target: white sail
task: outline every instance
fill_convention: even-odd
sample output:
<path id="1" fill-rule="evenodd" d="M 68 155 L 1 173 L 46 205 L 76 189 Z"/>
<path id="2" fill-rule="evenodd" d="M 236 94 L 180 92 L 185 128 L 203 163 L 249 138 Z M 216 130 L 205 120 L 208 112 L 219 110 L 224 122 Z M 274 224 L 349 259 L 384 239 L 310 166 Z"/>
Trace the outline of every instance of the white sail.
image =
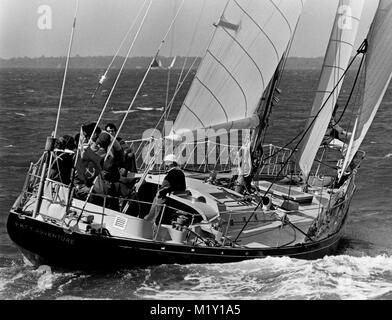
<path id="1" fill-rule="evenodd" d="M 173 68 L 177 58 L 177 56 L 175 56 L 172 61 L 168 68 L 166 69 L 172 69 Z"/>
<path id="2" fill-rule="evenodd" d="M 305 0 L 229 0 L 225 9 L 216 27 L 214 35 L 174 124 L 172 133 L 177 134 L 186 131 L 193 131 L 200 128 L 223 128 L 232 123 L 238 123 L 244 119 L 252 119 L 243 123 L 258 124 L 254 120 L 254 115 L 259 105 L 263 92 L 268 85 L 292 37 L 304 4 Z"/>
<path id="3" fill-rule="evenodd" d="M 357 33 L 364 3 L 364 0 L 339 0 L 337 12 L 326 53 L 323 65 L 318 87 L 306 129 L 310 128 L 305 135 L 304 139 L 299 152 L 298 162 L 305 179 L 308 177 L 318 150 L 328 127 L 343 81 L 343 76 L 349 63 Z"/>
<path id="4" fill-rule="evenodd" d="M 368 36 L 368 49 L 366 59 L 366 76 L 363 103 L 359 111 L 357 129 L 355 130 L 353 143 L 347 155 L 346 164 L 342 171 L 343 172 L 354 157 L 367 133 L 389 85 L 392 75 L 392 0 L 381 0 Z"/>

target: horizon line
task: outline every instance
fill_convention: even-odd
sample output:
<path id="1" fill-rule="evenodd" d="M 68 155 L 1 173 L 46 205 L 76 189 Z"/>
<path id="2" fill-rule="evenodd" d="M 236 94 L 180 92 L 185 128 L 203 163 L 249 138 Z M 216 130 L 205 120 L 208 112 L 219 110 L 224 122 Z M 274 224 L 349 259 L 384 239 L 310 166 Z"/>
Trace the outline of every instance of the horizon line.
<path id="1" fill-rule="evenodd" d="M 40 56 L 17 56 L 6 58 L 0 57 L 0 60 L 25 59 L 30 59 L 51 58 L 66 58 L 66 56 L 48 56 L 42 55 Z M 71 59 L 74 58 L 93 58 L 91 57 L 98 58 L 96 57 L 103 58 L 112 58 L 115 56 L 113 55 L 92 55 L 82 56 L 78 54 L 77 54 L 70 57 Z M 288 58 L 310 59 L 316 59 L 325 58 L 322 56 L 309 57 L 303 56 L 289 56 Z M 151 58 L 154 56 L 141 55 L 143 56 L 133 56 L 128 58 L 128 59 L 139 58 Z M 182 56 L 178 55 L 175 57 L 182 58 L 204 58 L 201 56 Z M 172 58 L 176 56 L 165 56 L 161 55 L 158 57 L 165 58 Z M 126 58 L 123 56 L 116 56 L 119 58 Z"/>

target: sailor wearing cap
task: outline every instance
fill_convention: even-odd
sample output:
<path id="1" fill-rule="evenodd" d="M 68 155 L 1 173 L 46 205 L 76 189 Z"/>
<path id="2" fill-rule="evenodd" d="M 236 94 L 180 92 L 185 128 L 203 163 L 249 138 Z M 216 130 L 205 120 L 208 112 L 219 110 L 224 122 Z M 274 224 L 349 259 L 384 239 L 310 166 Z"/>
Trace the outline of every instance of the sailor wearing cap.
<path id="1" fill-rule="evenodd" d="M 173 192 L 182 192 L 186 190 L 185 175 L 179 166 L 179 162 L 177 158 L 174 154 L 167 154 L 164 159 L 164 164 L 168 171 L 163 181 L 161 186 L 158 190 L 157 195 L 153 203 L 150 211 L 148 215 L 143 219 L 154 222 L 159 213 L 161 208 L 165 201 L 166 195 Z"/>
<path id="2" fill-rule="evenodd" d="M 162 183 L 162 185 L 158 192 L 158 196 L 161 198 L 165 198 L 167 193 L 174 192 L 181 192 L 186 190 L 185 176 L 182 170 L 180 169 L 177 157 L 173 154 L 168 154 L 170 155 L 165 156 L 164 161 L 165 166 L 168 170 L 166 175 Z"/>

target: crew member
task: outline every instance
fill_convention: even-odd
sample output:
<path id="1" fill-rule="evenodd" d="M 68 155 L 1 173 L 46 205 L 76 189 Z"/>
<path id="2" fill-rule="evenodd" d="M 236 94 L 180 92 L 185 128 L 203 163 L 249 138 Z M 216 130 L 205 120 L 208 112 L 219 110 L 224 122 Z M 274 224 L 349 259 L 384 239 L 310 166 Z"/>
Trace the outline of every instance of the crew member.
<path id="1" fill-rule="evenodd" d="M 159 214 L 163 204 L 165 203 L 166 195 L 169 193 L 173 192 L 173 193 L 186 191 L 186 186 L 185 175 L 179 166 L 178 160 L 174 154 L 170 154 L 164 157 L 164 165 L 168 170 L 160 188 L 158 190 L 156 198 L 155 198 L 150 211 L 148 215 L 143 218 L 146 220 L 155 222 L 156 219 Z"/>
<path id="2" fill-rule="evenodd" d="M 75 142 L 73 136 L 65 135 L 59 138 L 58 138 L 55 144 L 55 148 L 62 151 L 56 152 L 56 157 L 53 162 L 52 167 L 50 171 L 50 178 L 53 180 L 58 181 L 64 184 L 69 184 L 71 180 L 71 174 L 74 163 L 74 156 L 73 154 L 76 148 Z"/>

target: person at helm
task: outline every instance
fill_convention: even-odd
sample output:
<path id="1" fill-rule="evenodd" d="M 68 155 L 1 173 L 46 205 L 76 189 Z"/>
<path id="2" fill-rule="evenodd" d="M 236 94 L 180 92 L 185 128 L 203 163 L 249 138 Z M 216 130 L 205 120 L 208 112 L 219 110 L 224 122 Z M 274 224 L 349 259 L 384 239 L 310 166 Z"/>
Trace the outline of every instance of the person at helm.
<path id="1" fill-rule="evenodd" d="M 167 193 L 175 192 L 173 193 L 186 191 L 186 186 L 185 175 L 181 169 L 180 169 L 178 161 L 174 154 L 170 154 L 164 157 L 164 164 L 167 169 L 167 172 L 161 186 L 158 190 L 157 195 L 154 200 L 151 207 L 150 212 L 143 218 L 148 221 L 155 221 L 158 216 L 165 201 Z"/>
<path id="2" fill-rule="evenodd" d="M 181 192 L 186 190 L 185 176 L 183 172 L 180 168 L 177 159 L 174 154 L 170 154 L 164 157 L 164 162 L 165 166 L 168 170 L 166 175 L 158 192 L 158 197 L 164 199 L 168 193 L 175 192 Z"/>

